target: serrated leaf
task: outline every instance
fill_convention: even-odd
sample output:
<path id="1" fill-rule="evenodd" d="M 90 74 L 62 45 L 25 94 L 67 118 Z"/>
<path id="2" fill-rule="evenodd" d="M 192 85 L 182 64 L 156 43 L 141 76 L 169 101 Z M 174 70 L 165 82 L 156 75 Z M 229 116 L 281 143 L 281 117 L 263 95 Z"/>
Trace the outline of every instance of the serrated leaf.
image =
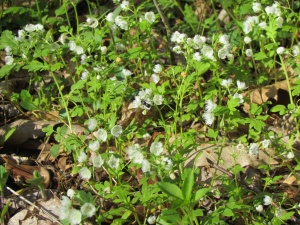
<path id="1" fill-rule="evenodd" d="M 12 32 L 13 31 L 6 30 L 2 32 L 0 40 L 0 48 L 2 48 L 2 49 L 6 47 L 6 46 L 10 46 L 13 49 L 17 47 L 18 47 L 16 43 L 15 42 L 15 37 Z"/>
<path id="2" fill-rule="evenodd" d="M 271 108 L 271 112 L 279 112 L 280 115 L 283 115 L 287 113 L 288 111 L 288 109 L 283 105 L 277 105 Z"/>
<path id="3" fill-rule="evenodd" d="M 266 58 L 267 57 L 265 53 L 261 52 L 254 54 L 254 59 L 257 60 L 261 60 Z"/>
<path id="4" fill-rule="evenodd" d="M 0 79 L 8 75 L 14 67 L 15 65 L 15 63 L 14 63 L 10 65 L 3 65 L 0 70 Z"/>
<path id="5" fill-rule="evenodd" d="M 43 63 L 36 60 L 31 61 L 28 65 L 27 65 L 22 68 L 29 70 L 27 71 L 32 72 L 47 70 L 49 69 L 48 65 L 44 65 Z"/>
<path id="6" fill-rule="evenodd" d="M 184 198 L 181 190 L 177 185 L 167 182 L 160 182 L 156 184 L 158 185 L 158 187 L 164 192 L 170 196 L 178 199 L 184 200 Z"/>

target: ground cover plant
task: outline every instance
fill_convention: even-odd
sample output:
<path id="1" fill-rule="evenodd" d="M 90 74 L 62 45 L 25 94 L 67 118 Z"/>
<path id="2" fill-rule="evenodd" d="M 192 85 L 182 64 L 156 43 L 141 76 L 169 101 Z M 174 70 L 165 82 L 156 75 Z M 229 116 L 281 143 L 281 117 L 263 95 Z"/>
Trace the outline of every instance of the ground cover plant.
<path id="1" fill-rule="evenodd" d="M 124 0 L 92 1 L 59 0 L 37 1 L 3 1 L 0 17 L 1 81 L 1 146 L 3 163 L 0 168 L 0 189 L 2 201 L 1 222 L 14 224 L 8 216 L 16 214 L 11 203 L 14 197 L 7 190 L 21 197 L 25 188 L 32 192 L 36 186 L 44 201 L 56 198 L 55 209 L 44 216 L 56 224 L 295 224 L 300 224 L 299 171 L 299 114 L 300 74 L 299 67 L 300 49 L 299 38 L 300 4 L 296 1 L 217 1 L 170 1 L 166 0 L 128 1 Z M 16 162 L 15 155 L 28 156 L 27 162 Z M 51 188 L 53 193 L 50 197 L 46 194 Z"/>

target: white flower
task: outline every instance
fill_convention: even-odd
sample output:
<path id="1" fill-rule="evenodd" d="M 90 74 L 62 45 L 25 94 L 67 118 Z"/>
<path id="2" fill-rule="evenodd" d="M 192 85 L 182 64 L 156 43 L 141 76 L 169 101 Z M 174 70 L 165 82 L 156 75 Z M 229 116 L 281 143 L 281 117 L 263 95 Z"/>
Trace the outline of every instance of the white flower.
<path id="1" fill-rule="evenodd" d="M 224 34 L 225 35 L 220 36 L 219 41 L 221 44 L 225 45 L 229 44 L 229 39 L 228 35 Z"/>
<path id="2" fill-rule="evenodd" d="M 285 213 L 286 213 L 286 210 L 279 208 L 280 209 L 276 209 L 275 216 L 279 218 Z"/>
<path id="3" fill-rule="evenodd" d="M 281 53 L 282 55 L 285 49 L 284 47 L 278 47 L 276 51 L 278 55 L 279 54 L 280 55 Z"/>
<path id="4" fill-rule="evenodd" d="M 132 72 L 131 71 L 127 69 L 123 69 L 122 71 L 123 75 L 127 77 L 128 76 L 132 75 Z"/>
<path id="5" fill-rule="evenodd" d="M 96 156 L 94 156 L 91 160 L 93 165 L 95 168 L 99 168 L 103 165 L 104 161 L 100 155 Z"/>
<path id="6" fill-rule="evenodd" d="M 154 216 L 150 216 L 147 218 L 147 222 L 150 224 L 155 224 L 156 220 L 156 216 L 152 215 Z"/>
<path id="7" fill-rule="evenodd" d="M 202 117 L 204 120 L 206 125 L 207 124 L 209 126 L 211 126 L 215 118 L 213 113 L 209 112 L 205 112 L 206 113 L 203 113 Z"/>
<path id="8" fill-rule="evenodd" d="M 233 96 L 234 99 L 240 99 L 239 103 L 242 104 L 244 101 L 243 96 L 241 94 L 235 93 Z"/>
<path id="9" fill-rule="evenodd" d="M 273 14 L 277 16 L 280 16 L 281 14 L 280 7 L 279 9 L 279 5 L 276 1 L 272 6 L 267 6 L 265 9 L 265 10 L 268 15 Z"/>
<path id="10" fill-rule="evenodd" d="M 70 208 L 72 205 L 72 201 L 66 196 L 62 196 L 61 203 L 64 208 Z"/>
<path id="11" fill-rule="evenodd" d="M 76 46 L 75 50 L 74 51 L 79 55 L 83 54 L 84 52 L 83 48 L 80 46 Z"/>
<path id="12" fill-rule="evenodd" d="M 107 47 L 105 46 L 101 46 L 101 48 L 100 49 L 102 54 L 106 54 L 107 52 Z"/>
<path id="13" fill-rule="evenodd" d="M 251 32 L 254 25 L 259 23 L 259 20 L 257 16 L 250 16 L 250 18 L 249 16 L 243 24 L 243 30 L 245 34 L 247 34 Z"/>
<path id="14" fill-rule="evenodd" d="M 193 39 L 193 44 L 194 42 L 193 48 L 196 49 L 200 49 L 206 41 L 206 38 L 204 36 L 196 35 L 195 35 Z"/>
<path id="15" fill-rule="evenodd" d="M 68 45 L 69 45 L 70 50 L 73 51 L 76 49 L 76 43 L 74 41 L 70 41 Z"/>
<path id="16" fill-rule="evenodd" d="M 112 169 L 117 169 L 119 167 L 120 159 L 115 157 L 116 156 L 112 155 L 111 156 L 108 161 L 107 164 L 108 162 L 109 167 L 114 168 Z"/>
<path id="17" fill-rule="evenodd" d="M 247 34 L 251 32 L 252 30 L 252 26 L 249 22 L 245 21 L 243 24 L 243 30 L 245 34 Z"/>
<path id="18" fill-rule="evenodd" d="M 9 56 L 5 56 L 4 60 L 7 66 L 8 65 L 12 65 L 14 60 L 12 56 L 8 55 Z"/>
<path id="19" fill-rule="evenodd" d="M 247 44 L 251 43 L 252 39 L 250 37 L 246 36 L 245 38 L 244 36 L 244 42 Z"/>
<path id="20" fill-rule="evenodd" d="M 241 143 L 239 143 L 236 147 L 237 150 L 240 151 L 244 150 L 244 145 Z"/>
<path id="21" fill-rule="evenodd" d="M 272 142 L 268 139 L 264 139 L 262 142 L 263 149 L 264 148 L 268 148 L 268 147 L 271 143 Z"/>
<path id="22" fill-rule="evenodd" d="M 252 57 L 253 56 L 253 52 L 252 49 L 246 49 L 245 54 L 247 55 L 245 56 Z"/>
<path id="23" fill-rule="evenodd" d="M 265 29 L 267 27 L 267 23 L 265 22 L 261 22 L 257 25 L 262 29 Z"/>
<path id="24" fill-rule="evenodd" d="M 24 28 L 24 30 L 30 33 L 36 30 L 35 25 L 31 24 L 27 24 Z"/>
<path id="25" fill-rule="evenodd" d="M 254 156 L 258 154 L 259 146 L 255 143 L 251 143 L 249 147 L 249 154 L 252 156 Z"/>
<path id="26" fill-rule="evenodd" d="M 150 172 L 150 164 L 148 160 L 146 159 L 144 159 L 142 163 L 142 168 L 141 168 L 143 173 Z"/>
<path id="27" fill-rule="evenodd" d="M 22 30 L 18 30 L 18 37 L 16 39 L 19 41 L 23 41 L 26 36 L 26 34 L 25 30 L 21 29 Z"/>
<path id="28" fill-rule="evenodd" d="M 151 24 L 155 22 L 155 15 L 152 11 L 150 12 L 146 12 L 145 15 L 145 19 Z"/>
<path id="29" fill-rule="evenodd" d="M 300 50 L 299 45 L 294 45 L 292 48 L 292 52 L 295 57 L 299 55 L 300 55 Z"/>
<path id="30" fill-rule="evenodd" d="M 193 59 L 196 61 L 200 62 L 202 58 L 199 52 L 195 52 L 193 56 Z"/>
<path id="31" fill-rule="evenodd" d="M 207 45 L 203 45 L 202 49 L 201 50 L 202 55 L 203 55 L 207 58 L 213 60 L 215 60 L 214 55 L 214 53 L 213 48 Z"/>
<path id="32" fill-rule="evenodd" d="M 218 53 L 218 57 L 221 59 L 225 59 L 229 54 L 229 50 L 227 46 L 222 47 L 224 48 L 219 49 Z"/>
<path id="33" fill-rule="evenodd" d="M 156 64 L 153 69 L 153 72 L 158 74 L 158 73 L 162 72 L 163 68 L 162 65 L 158 64 Z"/>
<path id="34" fill-rule="evenodd" d="M 76 225 L 81 223 L 82 215 L 80 211 L 75 209 L 71 209 L 70 213 L 68 218 L 71 225 Z"/>
<path id="35" fill-rule="evenodd" d="M 67 196 L 72 199 L 76 192 L 72 189 L 68 189 L 67 192 Z M 71 204 L 72 206 L 72 203 Z"/>
<path id="36" fill-rule="evenodd" d="M 150 82 L 151 81 L 156 84 L 159 82 L 160 78 L 157 74 L 152 74 L 150 78 Z"/>
<path id="37" fill-rule="evenodd" d="M 115 46 L 118 52 L 119 50 L 121 52 L 126 50 L 126 46 L 125 48 L 124 44 L 120 43 L 116 43 L 116 46 Z"/>
<path id="38" fill-rule="evenodd" d="M 284 20 L 283 19 L 282 17 L 278 17 L 277 19 L 276 17 L 277 25 L 280 29 L 281 28 Z"/>
<path id="39" fill-rule="evenodd" d="M 168 171 L 172 169 L 173 165 L 173 163 L 171 159 L 167 157 L 164 157 L 162 160 L 163 163 L 165 163 L 165 170 L 169 170 Z"/>
<path id="40" fill-rule="evenodd" d="M 82 151 L 79 155 L 77 159 L 78 162 L 81 163 L 85 162 L 87 159 L 87 155 Z"/>
<path id="41" fill-rule="evenodd" d="M 87 167 L 83 167 L 79 170 L 79 174 L 82 179 L 89 180 L 91 177 L 91 172 Z"/>
<path id="42" fill-rule="evenodd" d="M 270 196 L 266 195 L 265 196 L 263 200 L 264 201 L 264 205 L 270 205 L 272 202 L 272 198 Z"/>
<path id="43" fill-rule="evenodd" d="M 263 210 L 263 206 L 262 205 L 258 205 L 256 208 L 256 212 L 257 210 L 260 214 Z"/>
<path id="44" fill-rule="evenodd" d="M 95 214 L 96 210 L 95 206 L 93 204 L 89 203 L 85 203 L 81 208 L 81 211 L 82 215 L 86 216 L 87 217 L 91 217 Z"/>
<path id="45" fill-rule="evenodd" d="M 242 81 L 237 80 L 237 86 L 238 90 L 243 90 L 247 89 L 245 82 L 240 82 Z"/>
<path id="46" fill-rule="evenodd" d="M 156 156 L 159 156 L 163 151 L 163 144 L 160 142 L 153 142 L 150 147 L 150 152 Z"/>
<path id="47" fill-rule="evenodd" d="M 252 8 L 255 13 L 257 13 L 262 10 L 262 7 L 260 3 L 256 2 L 255 1 L 252 5 Z"/>
<path id="48" fill-rule="evenodd" d="M 174 46 L 172 50 L 177 54 L 183 53 L 182 52 L 181 47 L 179 45 L 175 45 L 177 46 Z"/>
<path id="49" fill-rule="evenodd" d="M 127 10 L 129 9 L 129 1 L 123 0 L 125 1 L 122 1 L 121 5 L 120 5 L 122 9 Z"/>
<path id="50" fill-rule="evenodd" d="M 157 105 L 162 105 L 163 101 L 163 99 L 162 95 L 161 95 L 155 94 L 157 95 L 154 95 L 153 99 L 153 103 Z"/>
<path id="51" fill-rule="evenodd" d="M 221 87 L 222 86 L 227 88 L 230 87 L 232 83 L 232 79 L 230 77 L 229 79 L 225 80 L 227 79 L 223 79 L 221 83 Z"/>
<path id="52" fill-rule="evenodd" d="M 115 20 L 114 14 L 111 12 L 107 14 L 106 19 L 107 21 L 113 23 Z"/>
<path id="53" fill-rule="evenodd" d="M 71 209 L 72 208 L 64 207 L 63 205 L 59 207 L 59 219 L 62 220 L 68 219 Z"/>
<path id="54" fill-rule="evenodd" d="M 205 103 L 205 108 L 206 112 L 210 112 L 209 113 L 213 112 L 213 110 L 217 107 L 217 103 L 216 105 L 212 100 L 207 100 Z"/>
<path id="55" fill-rule="evenodd" d="M 10 46 L 6 46 L 4 50 L 5 50 L 6 54 L 7 55 L 11 55 L 12 54 L 12 50 Z"/>
<path id="56" fill-rule="evenodd" d="M 89 149 L 93 150 L 91 151 L 95 151 L 99 150 L 100 146 L 99 141 L 97 140 L 90 142 L 88 148 L 89 146 Z"/>
<path id="57" fill-rule="evenodd" d="M 171 42 L 177 42 L 178 39 L 180 34 L 178 31 L 176 31 L 172 34 L 171 38 Z"/>
<path id="58" fill-rule="evenodd" d="M 86 21 L 87 21 L 88 26 L 92 28 L 96 28 L 99 24 L 98 20 L 96 18 L 88 17 Z"/>
<path id="59" fill-rule="evenodd" d="M 38 31 L 43 32 L 44 30 L 44 26 L 40 24 L 33 25 L 35 26 L 35 31 Z"/>
<path id="60" fill-rule="evenodd" d="M 128 30 L 128 25 L 126 21 L 119 16 L 118 15 L 115 19 L 115 24 L 119 27 L 124 30 Z"/>
<path id="61" fill-rule="evenodd" d="M 122 126 L 118 125 L 114 125 L 116 126 L 112 127 L 111 132 L 112 135 L 116 137 L 119 137 L 122 133 L 123 131 Z"/>
<path id="62" fill-rule="evenodd" d="M 290 152 L 285 156 L 289 159 L 293 159 L 295 156 L 293 152 Z"/>
<path id="63" fill-rule="evenodd" d="M 180 33 L 176 41 L 179 45 L 180 44 L 184 42 L 187 38 L 187 35 L 183 33 Z"/>
<path id="64" fill-rule="evenodd" d="M 89 71 L 85 70 L 82 74 L 81 78 L 82 80 L 86 80 L 87 79 L 89 75 Z"/>
<path id="65" fill-rule="evenodd" d="M 107 139 L 107 134 L 106 130 L 105 130 L 101 128 L 101 130 L 100 128 L 97 132 L 97 136 L 98 140 L 103 141 L 101 142 L 105 142 Z"/>

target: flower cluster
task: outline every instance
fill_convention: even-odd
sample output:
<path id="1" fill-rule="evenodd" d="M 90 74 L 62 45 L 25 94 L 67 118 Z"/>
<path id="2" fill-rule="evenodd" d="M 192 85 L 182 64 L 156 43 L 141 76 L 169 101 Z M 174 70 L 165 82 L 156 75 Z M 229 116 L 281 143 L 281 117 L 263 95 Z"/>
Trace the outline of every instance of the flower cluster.
<path id="1" fill-rule="evenodd" d="M 235 99 L 239 99 L 240 100 L 239 103 L 242 104 L 244 102 L 243 95 L 238 92 L 245 90 L 246 89 L 247 89 L 245 82 L 240 82 L 242 81 L 237 80 L 236 84 L 237 86 L 236 85 L 236 90 L 234 94 L 232 95 L 231 95 L 230 88 L 233 82 L 231 78 L 227 79 L 223 79 L 221 82 L 221 86 L 225 87 L 227 91 L 228 91 L 230 95 L 228 96 L 231 97 L 231 96 Z"/>
<path id="2" fill-rule="evenodd" d="M 222 48 L 218 50 L 218 56 L 220 59 L 224 59 L 226 58 L 230 60 L 232 60 L 234 57 L 232 53 L 231 52 L 231 47 L 229 42 L 229 38 L 228 35 L 225 34 L 220 37 L 219 41 L 223 46 Z"/>
<path id="3" fill-rule="evenodd" d="M 8 65 L 12 65 L 14 60 L 12 54 L 12 50 L 10 46 L 6 46 L 4 50 L 5 50 L 6 55 L 4 59 L 4 60 L 7 66 Z"/>
<path id="4" fill-rule="evenodd" d="M 216 105 L 212 100 L 207 100 L 205 103 L 205 111 L 202 116 L 202 117 L 207 125 L 210 126 L 211 126 L 214 121 L 215 117 L 213 112 L 216 107 L 217 107 L 217 103 Z"/>

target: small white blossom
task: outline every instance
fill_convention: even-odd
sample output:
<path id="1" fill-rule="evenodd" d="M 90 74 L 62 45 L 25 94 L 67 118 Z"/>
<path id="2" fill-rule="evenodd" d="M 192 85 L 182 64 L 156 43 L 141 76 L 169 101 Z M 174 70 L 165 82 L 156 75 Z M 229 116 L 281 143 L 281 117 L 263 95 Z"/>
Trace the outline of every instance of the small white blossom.
<path id="1" fill-rule="evenodd" d="M 152 74 L 150 78 L 150 82 L 151 81 L 156 84 L 159 82 L 160 78 L 157 74 Z"/>
<path id="2" fill-rule="evenodd" d="M 75 51 L 76 47 L 76 43 L 74 41 L 70 41 L 69 44 L 68 44 L 71 51 Z"/>
<path id="3" fill-rule="evenodd" d="M 106 54 L 107 52 L 107 47 L 105 46 L 101 46 L 101 48 L 100 49 L 102 54 Z"/>
<path id="4" fill-rule="evenodd" d="M 156 216 L 152 215 L 154 216 L 150 216 L 147 218 L 147 222 L 150 224 L 155 224 L 156 220 Z"/>
<path id="5" fill-rule="evenodd" d="M 162 105 L 163 101 L 163 99 L 162 95 L 157 95 L 159 94 L 155 95 L 154 95 L 153 99 L 153 103 L 157 105 Z"/>
<path id="6" fill-rule="evenodd" d="M 229 39 L 228 35 L 225 34 L 221 36 L 219 40 L 220 43 L 224 45 L 230 44 L 229 43 Z"/>
<path id="7" fill-rule="evenodd" d="M 123 69 L 122 71 L 123 75 L 127 77 L 128 76 L 132 75 L 132 72 L 131 71 L 127 69 Z"/>
<path id="8" fill-rule="evenodd" d="M 253 2 L 252 7 L 252 8 L 255 13 L 257 13 L 262 10 L 262 8 L 261 4 L 257 2 Z"/>
<path id="9" fill-rule="evenodd" d="M 253 52 L 252 49 L 246 49 L 245 54 L 247 55 L 245 56 L 252 57 L 253 56 Z"/>
<path id="10" fill-rule="evenodd" d="M 87 79 L 89 75 L 89 71 L 85 70 L 82 74 L 81 78 L 82 80 L 86 80 Z"/>
<path id="11" fill-rule="evenodd" d="M 248 36 L 247 36 L 245 37 L 244 38 L 244 42 L 247 44 L 251 43 L 252 39 Z"/>
<path id="12" fill-rule="evenodd" d="M 70 213 L 68 218 L 71 225 L 76 225 L 81 223 L 82 215 L 80 211 L 76 209 L 71 209 Z"/>
<path id="13" fill-rule="evenodd" d="M 155 14 L 152 12 L 146 12 L 145 15 L 145 20 L 146 20 L 151 24 L 155 22 Z"/>
<path id="14" fill-rule="evenodd" d="M 103 142 L 105 142 L 107 139 L 107 134 L 106 130 L 105 130 L 101 128 L 97 131 L 97 139 Z"/>
<path id="15" fill-rule="evenodd" d="M 199 52 L 195 52 L 193 56 L 193 59 L 196 61 L 200 62 L 202 58 Z"/>
<path id="16" fill-rule="evenodd" d="M 272 198 L 270 196 L 266 195 L 265 194 L 263 201 L 264 201 L 264 205 L 268 205 L 272 204 Z"/>
<path id="17" fill-rule="evenodd" d="M 76 193 L 73 189 L 68 189 L 67 192 L 67 196 L 72 199 L 73 197 Z M 71 202 L 71 204 L 72 204 L 72 203 Z"/>
<path id="18" fill-rule="evenodd" d="M 293 56 L 298 57 L 296 56 L 300 55 L 300 50 L 299 45 L 294 45 L 292 48 L 292 50 Z"/>
<path id="19" fill-rule="evenodd" d="M 234 99 L 240 99 L 239 103 L 242 104 L 244 101 L 243 96 L 241 94 L 237 93 L 236 92 L 233 96 Z"/>
<path id="20" fill-rule="evenodd" d="M 259 146 L 255 143 L 251 143 L 249 147 L 249 154 L 252 156 L 256 156 L 257 155 L 259 150 Z"/>
<path id="21" fill-rule="evenodd" d="M 79 155 L 77 159 L 78 162 L 81 163 L 85 162 L 87 159 L 87 155 L 82 151 Z"/>
<path id="22" fill-rule="evenodd" d="M 181 44 L 186 41 L 187 37 L 187 35 L 183 33 L 179 34 L 179 35 L 176 41 L 178 44 Z"/>
<path id="23" fill-rule="evenodd" d="M 85 180 L 89 180 L 91 177 L 91 172 L 87 167 L 83 167 L 79 170 L 79 174 L 81 178 Z"/>
<path id="24" fill-rule="evenodd" d="M 278 47 L 276 51 L 278 53 L 276 54 L 280 54 L 279 55 L 284 53 L 285 48 L 283 47 Z"/>
<path id="25" fill-rule="evenodd" d="M 107 14 L 106 19 L 107 21 L 113 23 L 115 20 L 114 14 L 111 12 Z"/>
<path id="26" fill-rule="evenodd" d="M 11 55 L 12 54 L 12 50 L 10 46 L 6 46 L 4 50 L 5 50 L 6 54 L 7 55 Z"/>
<path id="27" fill-rule="evenodd" d="M 204 119 L 206 125 L 211 126 L 214 121 L 215 118 L 213 113 L 209 112 L 206 112 L 202 114 L 202 118 Z"/>
<path id="28" fill-rule="evenodd" d="M 172 42 L 177 42 L 178 39 L 180 34 L 178 31 L 176 31 L 172 34 L 171 39 Z"/>
<path id="29" fill-rule="evenodd" d="M 122 9 L 127 10 L 129 9 L 129 1 L 123 0 L 125 1 L 122 1 L 121 5 L 120 5 Z"/>
<path id="30" fill-rule="evenodd" d="M 7 66 L 8 65 L 12 65 L 14 60 L 12 56 L 8 55 L 9 56 L 5 56 L 4 60 Z"/>
<path id="31" fill-rule="evenodd" d="M 44 30 L 44 26 L 40 24 L 36 24 L 35 27 L 35 31 L 38 31 L 43 32 Z"/>
<path id="32" fill-rule="evenodd" d="M 203 48 L 202 46 L 201 51 L 202 55 L 209 59 L 214 60 L 215 60 L 214 55 L 214 53 L 213 48 L 207 45 L 203 45 Z"/>
<path id="33" fill-rule="evenodd" d="M 96 18 L 88 17 L 90 18 L 86 18 L 88 19 L 86 20 L 89 27 L 94 28 L 96 28 L 99 24 L 98 20 Z"/>
<path id="34" fill-rule="evenodd" d="M 150 152 L 156 156 L 159 156 L 163 151 L 163 144 L 160 142 L 153 142 L 150 147 Z"/>
<path id="35" fill-rule="evenodd" d="M 79 55 L 83 54 L 84 52 L 83 48 L 80 46 L 76 46 L 75 50 L 74 51 Z"/>
<path id="36" fill-rule="evenodd" d="M 118 15 L 115 19 L 115 24 L 119 27 L 124 30 L 128 30 L 128 23 L 123 19 L 119 16 Z"/>
<path id="37" fill-rule="evenodd" d="M 114 125 L 116 126 L 112 127 L 111 132 L 112 135 L 116 137 L 119 137 L 122 133 L 123 131 L 122 126 L 118 125 Z"/>
<path id="38" fill-rule="evenodd" d="M 148 160 L 146 159 L 144 159 L 142 163 L 142 168 L 141 169 L 143 173 L 150 172 L 150 164 Z"/>
<path id="39" fill-rule="evenodd" d="M 267 23 L 265 22 L 261 22 L 257 25 L 262 29 L 265 29 L 267 27 Z"/>
<path id="40" fill-rule="evenodd" d="M 104 161 L 100 155 L 98 155 L 93 157 L 92 156 L 92 160 L 91 158 L 92 163 L 95 168 L 100 168 L 104 163 Z"/>
<path id="41" fill-rule="evenodd" d="M 277 19 L 276 17 L 277 25 L 280 29 L 281 28 L 283 24 L 283 20 L 284 21 L 282 17 L 278 17 Z"/>
<path id="42" fill-rule="evenodd" d="M 206 112 L 210 112 L 209 113 L 213 112 L 213 111 L 217 106 L 218 105 L 211 100 L 207 100 L 205 103 L 205 108 Z"/>
<path id="43" fill-rule="evenodd" d="M 62 196 L 61 203 L 64 208 L 71 208 L 72 206 L 72 201 L 66 196 Z"/>
<path id="44" fill-rule="evenodd" d="M 172 50 L 177 54 L 183 53 L 182 52 L 181 47 L 179 45 L 175 45 L 177 46 L 174 46 Z"/>
<path id="45" fill-rule="evenodd" d="M 27 24 L 24 28 L 24 30 L 28 32 L 29 33 L 34 32 L 36 29 L 35 25 L 31 24 Z"/>
<path id="46" fill-rule="evenodd" d="M 90 142 L 89 145 L 89 149 L 93 151 L 98 151 L 100 147 L 99 141 L 97 140 Z"/>
<path id="47" fill-rule="evenodd" d="M 242 81 L 237 80 L 237 86 L 238 90 L 243 90 L 247 89 L 245 82 L 240 82 Z"/>
<path id="48" fill-rule="evenodd" d="M 293 152 L 289 152 L 286 156 L 287 158 L 291 160 L 291 158 L 292 160 L 295 156 Z"/>
<path id="49" fill-rule="evenodd" d="M 225 59 L 229 54 L 229 50 L 227 46 L 224 46 L 224 47 L 218 50 L 218 57 L 221 59 Z"/>
<path id="50" fill-rule="evenodd" d="M 153 69 L 153 72 L 159 74 L 157 73 L 161 73 L 163 69 L 162 65 L 158 64 L 156 64 Z"/>
<path id="51" fill-rule="evenodd" d="M 245 147 L 244 146 L 242 143 L 239 143 L 236 147 L 237 150 L 240 151 L 244 150 Z"/>
<path id="52" fill-rule="evenodd" d="M 107 163 L 108 164 L 110 168 L 115 169 L 117 169 L 119 167 L 120 159 L 121 158 L 117 158 L 113 155 L 111 155 Z"/>
<path id="53" fill-rule="evenodd" d="M 195 35 L 193 39 L 194 46 L 193 44 L 194 49 L 200 49 L 206 41 L 206 38 L 204 36 L 196 35 Z"/>
<path id="54" fill-rule="evenodd" d="M 272 142 L 268 139 L 264 139 L 262 142 L 263 149 L 264 148 L 268 148 L 271 143 Z"/>
<path id="55" fill-rule="evenodd" d="M 223 79 L 221 83 L 221 86 L 228 88 L 230 87 L 232 83 L 232 79 L 230 77 L 229 79 L 225 80 L 227 79 Z"/>
<path id="56" fill-rule="evenodd" d="M 89 203 L 85 203 L 81 208 L 81 211 L 82 215 L 86 216 L 87 217 L 91 217 L 95 214 L 96 210 L 95 206 L 93 204 Z"/>
<path id="57" fill-rule="evenodd" d="M 163 163 L 165 163 L 165 170 L 169 170 L 168 171 L 172 169 L 173 165 L 173 163 L 171 159 L 167 157 L 164 157 L 162 160 Z"/>
<path id="58" fill-rule="evenodd" d="M 263 211 L 263 206 L 262 205 L 258 205 L 256 208 L 256 211 L 260 213 Z"/>
<path id="59" fill-rule="evenodd" d="M 116 43 L 116 46 L 115 46 L 118 52 L 119 50 L 121 52 L 126 50 L 126 46 L 125 48 L 124 44 L 120 43 Z"/>

